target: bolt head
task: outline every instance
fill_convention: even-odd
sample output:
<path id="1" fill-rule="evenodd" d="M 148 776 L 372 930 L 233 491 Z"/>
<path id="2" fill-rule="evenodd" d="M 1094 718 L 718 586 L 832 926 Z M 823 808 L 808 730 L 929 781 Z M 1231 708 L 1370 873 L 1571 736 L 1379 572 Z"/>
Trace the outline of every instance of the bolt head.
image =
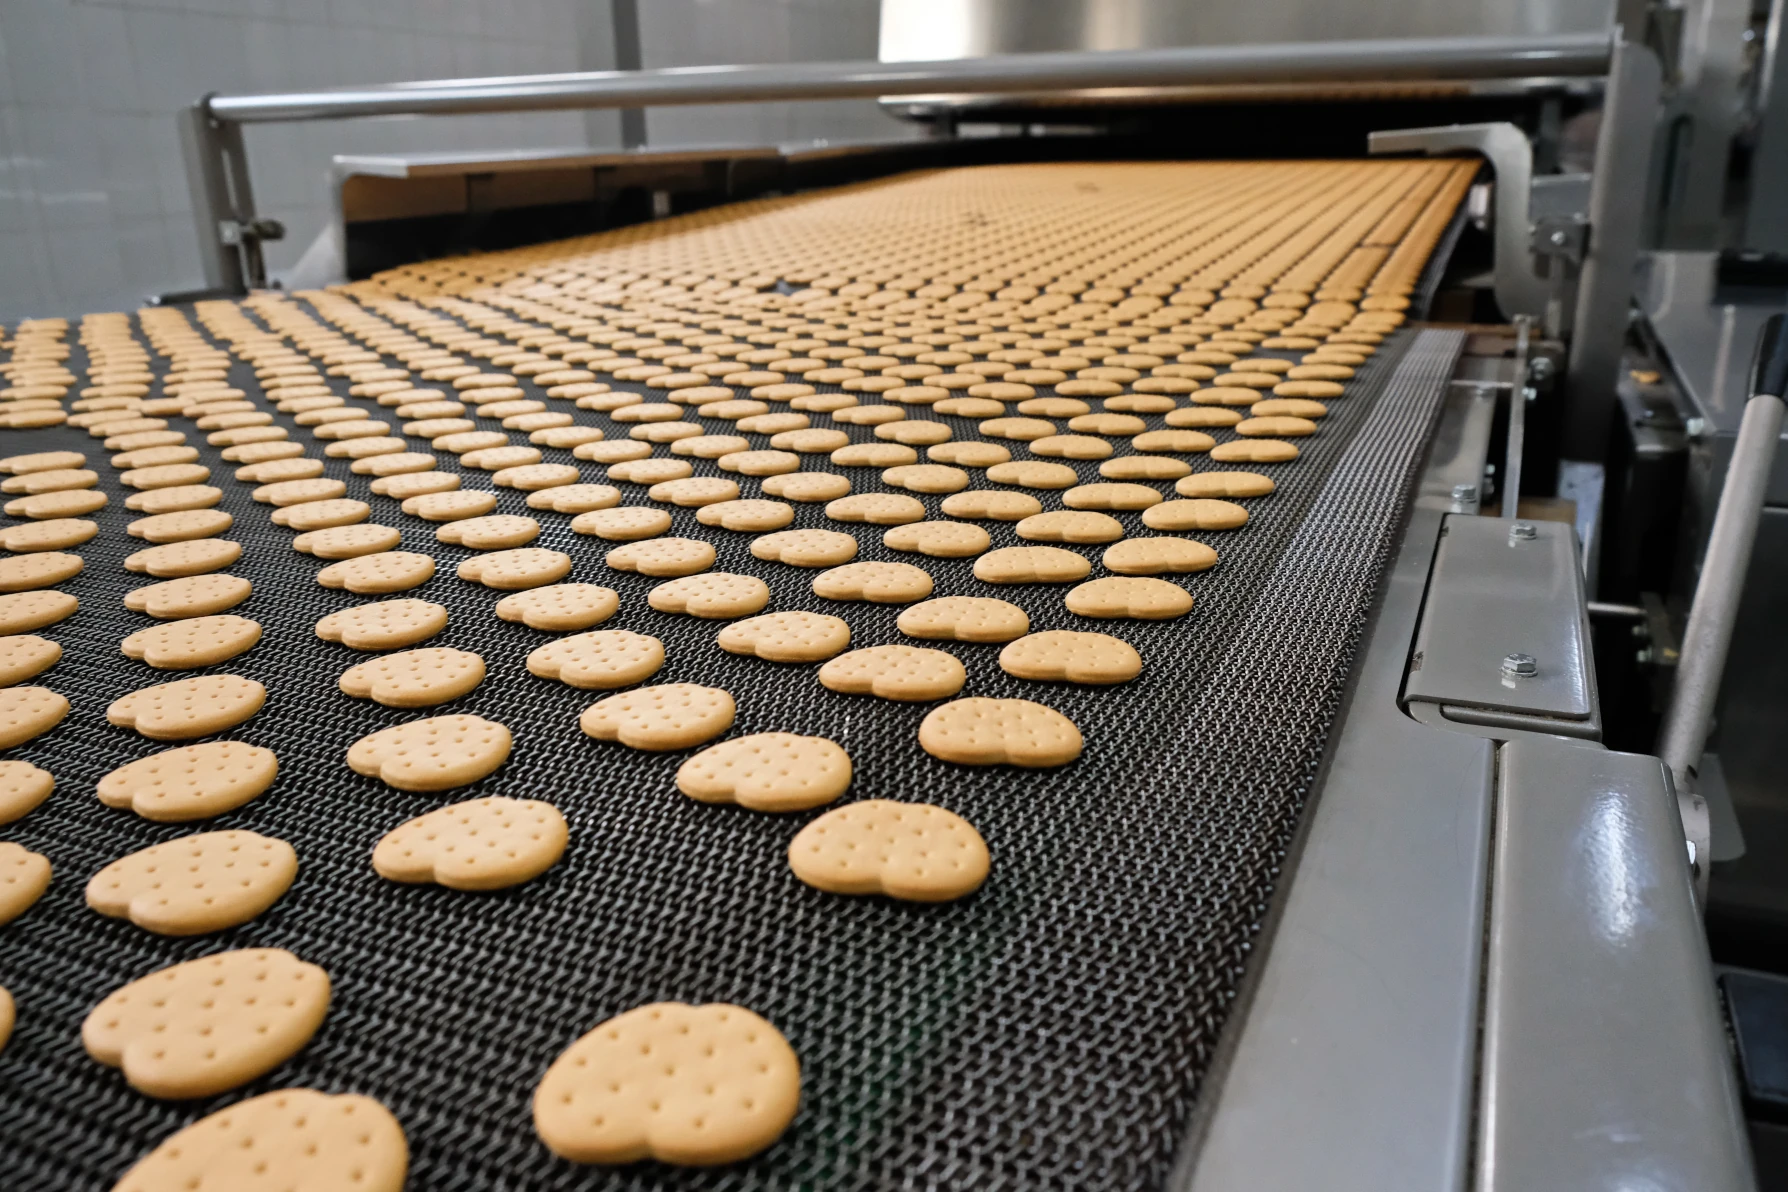
<path id="1" fill-rule="evenodd" d="M 1564 246 L 1568 241 L 1568 237 L 1566 233 L 1562 230 L 1555 230 L 1550 234 L 1549 239 L 1552 244 L 1558 246 Z"/>
<path id="2" fill-rule="evenodd" d="M 1479 495 L 1479 487 L 1474 484 L 1465 483 L 1452 486 L 1451 496 L 1454 501 L 1464 503 L 1476 501 Z"/>
<path id="3" fill-rule="evenodd" d="M 1511 541 L 1532 541 L 1538 538 L 1537 527 L 1533 523 L 1517 521 L 1510 526 L 1509 535 Z"/>
<path id="4" fill-rule="evenodd" d="M 1520 653 L 1510 653 L 1502 660 L 1501 669 L 1505 675 L 1514 676 L 1532 676 L 1537 674 L 1538 666 L 1537 659 L 1531 655 Z"/>

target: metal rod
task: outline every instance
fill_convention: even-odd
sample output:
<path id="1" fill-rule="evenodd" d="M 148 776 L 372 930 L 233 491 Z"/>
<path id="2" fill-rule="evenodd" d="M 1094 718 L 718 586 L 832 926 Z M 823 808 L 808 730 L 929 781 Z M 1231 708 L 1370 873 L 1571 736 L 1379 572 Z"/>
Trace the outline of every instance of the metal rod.
<path id="1" fill-rule="evenodd" d="M 1518 516 L 1525 444 L 1525 420 L 1527 404 L 1531 317 L 1520 313 L 1513 318 L 1517 330 L 1514 362 L 1514 379 L 1510 388 L 1504 469 L 1501 481 L 1501 516 L 1508 520 Z"/>
<path id="2" fill-rule="evenodd" d="M 223 225 L 236 221 L 238 213 L 230 188 L 230 155 L 223 141 L 222 128 L 207 115 L 202 102 L 179 112 L 180 131 L 204 278 L 208 287 L 231 293 L 247 292 L 240 253 L 234 246 L 224 243 Z"/>
<path id="3" fill-rule="evenodd" d="M 1591 617 L 1642 621 L 1647 618 L 1647 611 L 1643 606 L 1609 602 L 1587 601 L 1586 610 Z"/>
<path id="4" fill-rule="evenodd" d="M 1788 339 L 1783 315 L 1774 315 L 1765 324 L 1753 369 L 1752 392 L 1743 416 L 1719 501 L 1684 635 L 1673 694 L 1660 731 L 1660 754 L 1681 788 L 1690 788 L 1702 755 L 1731 640 L 1783 420 L 1784 407 L 1781 395 L 1788 387 Z"/>
<path id="5" fill-rule="evenodd" d="M 851 98 L 936 93 L 989 93 L 1200 84 L 1514 78 L 1597 75 L 1606 72 L 1614 55 L 1611 35 L 1598 33 L 1525 37 L 1450 37 L 1191 47 L 1101 52 L 1052 52 L 924 62 L 854 62 L 700 67 L 431 81 L 281 94 L 214 96 L 208 101 L 209 113 L 218 120 L 247 123 L 386 116 Z"/>
<path id="6" fill-rule="evenodd" d="M 643 68 L 642 42 L 637 0 L 611 0 L 611 12 L 616 66 L 619 71 L 637 71 Z M 642 107 L 621 108 L 619 113 L 622 144 L 624 148 L 637 148 L 646 145 L 646 113 Z"/>

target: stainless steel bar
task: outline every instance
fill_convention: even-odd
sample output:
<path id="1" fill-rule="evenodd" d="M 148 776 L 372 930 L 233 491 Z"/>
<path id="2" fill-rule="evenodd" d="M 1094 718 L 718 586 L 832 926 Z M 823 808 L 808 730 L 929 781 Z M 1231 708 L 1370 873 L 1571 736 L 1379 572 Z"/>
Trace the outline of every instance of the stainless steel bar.
<path id="1" fill-rule="evenodd" d="M 1509 402 L 1504 470 L 1501 480 L 1501 516 L 1506 519 L 1514 519 L 1518 514 L 1525 444 L 1525 422 L 1528 388 L 1528 362 L 1532 319 L 1526 315 L 1517 315 L 1514 320 L 1517 330 L 1514 381 L 1509 391 Z"/>
<path id="2" fill-rule="evenodd" d="M 619 71 L 638 71 L 643 67 L 642 46 L 637 0 L 612 0 L 611 11 L 616 66 Z M 619 114 L 623 148 L 637 148 L 646 144 L 646 113 L 642 107 L 622 108 Z"/>
<path id="3" fill-rule="evenodd" d="M 241 257 L 235 246 L 225 243 L 223 226 L 237 219 L 237 210 L 230 188 L 231 155 L 226 145 L 224 128 L 212 119 L 201 101 L 179 113 L 181 139 L 201 263 L 207 287 L 224 292 L 246 293 Z M 236 145 L 240 147 L 240 130 L 236 127 Z"/>
<path id="4" fill-rule="evenodd" d="M 1588 601 L 1585 606 L 1590 617 L 1642 621 L 1647 618 L 1647 611 L 1643 606 L 1627 604 L 1593 601 Z"/>
<path id="5" fill-rule="evenodd" d="M 1701 568 L 1683 640 L 1672 698 L 1661 728 L 1659 754 L 1671 770 L 1679 788 L 1692 790 L 1721 682 L 1784 416 L 1783 394 L 1788 388 L 1788 327 L 1782 315 L 1773 315 L 1764 326 L 1753 367 L 1750 398 L 1742 419 Z"/>
<path id="6" fill-rule="evenodd" d="M 434 81 L 280 94 L 215 96 L 206 102 L 214 119 L 246 123 L 384 116 L 850 98 L 935 93 L 971 93 L 1248 82 L 1322 82 L 1505 78 L 1591 75 L 1605 73 L 1614 55 L 1611 36 L 1599 33 L 1524 37 L 1447 37 L 1227 46 L 1201 46 L 1102 52 L 1041 53 L 923 62 L 855 62 L 699 67 Z"/>

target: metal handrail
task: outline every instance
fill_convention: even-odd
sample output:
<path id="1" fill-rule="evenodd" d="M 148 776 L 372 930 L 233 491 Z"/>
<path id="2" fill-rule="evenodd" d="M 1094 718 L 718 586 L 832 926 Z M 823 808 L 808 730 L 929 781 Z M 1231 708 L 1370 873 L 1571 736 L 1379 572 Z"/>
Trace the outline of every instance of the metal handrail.
<path id="1" fill-rule="evenodd" d="M 1203 84 L 1344 82 L 1580 76 L 1606 73 L 1612 55 L 1613 37 L 1605 32 L 1534 37 L 1448 37 L 1225 46 L 1199 46 L 1099 52 L 1048 52 L 920 62 L 861 62 L 691 67 L 426 81 L 277 94 L 212 96 L 204 104 L 213 120 L 246 123 L 388 116 L 853 98 L 934 93 L 988 93 Z"/>

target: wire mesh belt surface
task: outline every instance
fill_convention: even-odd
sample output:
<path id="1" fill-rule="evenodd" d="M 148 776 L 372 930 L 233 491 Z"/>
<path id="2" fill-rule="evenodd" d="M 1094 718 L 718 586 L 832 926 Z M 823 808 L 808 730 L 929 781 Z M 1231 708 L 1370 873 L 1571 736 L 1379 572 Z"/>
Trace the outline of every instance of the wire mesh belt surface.
<path id="1" fill-rule="evenodd" d="M 301 860 L 297 884 L 269 910 L 242 927 L 191 939 L 162 938 L 83 906 L 85 879 L 121 855 L 194 831 L 101 806 L 92 787 L 107 771 L 161 747 L 105 722 L 105 706 L 124 692 L 173 677 L 122 657 L 117 642 L 149 621 L 122 609 L 123 593 L 148 581 L 120 564 L 135 549 L 115 472 L 94 461 L 109 500 L 76 581 L 80 612 L 41 633 L 63 644 L 63 661 L 39 679 L 74 705 L 61 727 L 9 753 L 55 773 L 56 795 L 1 834 L 51 858 L 57 877 L 42 902 L 0 932 L 0 978 L 20 1007 L 16 1035 L 0 1056 L 0 1187 L 99 1190 L 182 1125 L 245 1096 L 285 1086 L 370 1094 L 394 1111 L 410 1140 L 412 1189 L 605 1188 L 1139 1188 L 1159 1185 L 1172 1162 L 1300 818 L 1460 335 L 1397 332 L 1363 369 L 1240 533 L 1203 535 L 1223 556 L 1215 570 L 1184 578 L 1198 605 L 1180 621 L 1087 622 L 1062 608 L 1062 586 L 991 587 L 972 578 L 972 560 L 921 559 L 941 594 L 993 595 L 1023 604 L 1035 629 L 1100 628 L 1133 643 L 1146 663 L 1140 678 L 1113 690 L 1017 680 L 996 665 L 999 646 L 944 642 L 968 667 L 966 694 L 1041 700 L 1073 719 L 1087 739 L 1077 763 L 1039 772 L 947 765 L 916 746 L 928 707 L 838 694 L 817 685 L 813 669 L 732 656 L 713 645 L 718 623 L 650 611 L 644 597 L 658 581 L 602 567 L 603 543 L 570 533 L 567 517 L 542 512 L 539 544 L 571 554 L 573 575 L 620 592 L 619 626 L 660 637 L 669 660 L 653 682 L 696 682 L 730 689 L 740 705 L 734 734 L 784 730 L 830 737 L 850 751 L 857 777 L 850 795 L 933 802 L 966 816 L 990 843 L 994 875 L 975 897 L 935 906 L 829 895 L 797 882 L 783 857 L 790 838 L 808 819 L 701 805 L 674 790 L 681 754 L 644 754 L 583 736 L 577 714 L 599 696 L 528 675 L 523 662 L 549 636 L 493 616 L 498 594 L 453 576 L 468 551 L 442 544 L 336 458 L 325 466 L 440 569 L 415 595 L 449 607 L 450 625 L 429 643 L 477 651 L 490 668 L 483 685 L 437 712 L 473 712 L 511 727 L 515 753 L 492 777 L 451 796 L 403 793 L 345 767 L 350 742 L 417 714 L 341 695 L 338 674 L 363 656 L 315 637 L 316 619 L 361 599 L 316 584 L 317 560 L 295 552 L 213 446 L 200 445 L 245 553 L 232 570 L 255 584 L 240 612 L 265 627 L 259 646 L 214 670 L 257 678 L 269 689 L 265 710 L 226 736 L 273 748 L 281 770 L 274 789 L 203 828 L 246 828 L 290 842 Z M 715 1170 L 579 1167 L 554 1158 L 533 1133 L 529 1099 L 548 1063 L 602 1018 L 659 1000 L 744 1004 L 777 1025 L 802 1059 L 802 1109 L 789 1133 L 758 1158 Z M 172 963 L 247 945 L 284 948 L 330 972 L 334 1002 L 313 1043 L 262 1080 L 204 1103 L 156 1102 L 83 1053 L 79 1025 L 91 1006 L 117 986 Z M 385 882 L 368 864 L 373 843 L 398 823 L 456 799 L 481 795 L 547 799 L 570 821 L 571 845 L 562 863 L 521 888 L 483 895 Z M 719 570 L 758 575 L 772 587 L 771 609 L 812 609 L 849 620 L 853 647 L 899 642 L 896 606 L 836 603 L 812 595 L 812 573 L 755 560 L 747 536 L 707 528 L 678 508 L 672 533 L 713 541 Z M 104 456 L 82 430 L 57 428 L 0 434 L 0 454 L 67 448 Z M 860 559 L 913 561 L 859 526 Z M 831 527 L 820 505 L 796 505 L 794 527 Z M 528 513 L 523 493 L 498 488 L 498 512 Z M 581 410 L 577 419 L 624 438 L 628 428 Z M 1009 523 L 987 523 L 997 547 L 1017 543 Z M 974 420 L 945 416 L 958 439 L 976 437 Z M 253 372 L 238 364 L 231 381 L 254 394 Z"/>

